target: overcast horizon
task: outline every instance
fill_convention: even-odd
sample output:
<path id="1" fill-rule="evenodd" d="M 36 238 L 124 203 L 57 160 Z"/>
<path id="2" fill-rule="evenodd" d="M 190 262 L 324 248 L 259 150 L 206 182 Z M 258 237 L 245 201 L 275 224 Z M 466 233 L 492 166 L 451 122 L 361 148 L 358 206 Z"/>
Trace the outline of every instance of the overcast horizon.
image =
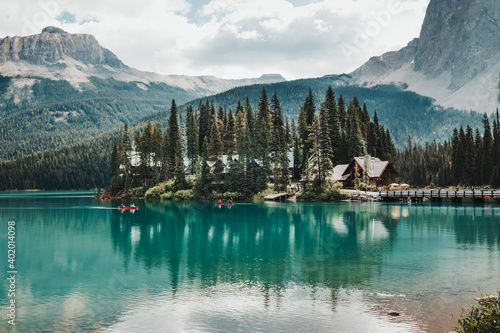
<path id="1" fill-rule="evenodd" d="M 120 1 L 102 1 L 90 0 L 83 3 L 74 3 L 67 0 L 22 0 L 15 3 L 0 3 L 0 36 L 28 35 L 40 33 L 45 26 L 55 26 L 72 33 L 86 33 L 94 35 L 102 46 L 112 51 L 127 65 L 140 70 L 156 72 L 161 74 L 200 75 L 212 75 L 223 78 L 235 78 L 258 77 L 263 74 L 279 73 L 289 80 L 333 74 L 349 73 L 364 63 L 372 56 L 399 49 L 418 36 L 429 0 L 348 0 L 344 1 L 272 0 L 239 1 L 225 0 L 174 0 L 170 1 L 154 0 L 143 3 L 130 0 Z"/>

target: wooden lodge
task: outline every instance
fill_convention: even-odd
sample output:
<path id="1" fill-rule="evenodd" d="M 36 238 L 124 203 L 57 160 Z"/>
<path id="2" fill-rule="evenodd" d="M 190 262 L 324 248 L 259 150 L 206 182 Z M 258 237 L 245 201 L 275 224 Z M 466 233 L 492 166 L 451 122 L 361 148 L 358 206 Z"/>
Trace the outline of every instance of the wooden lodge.
<path id="1" fill-rule="evenodd" d="M 393 165 L 388 161 L 382 161 L 378 158 L 367 155 L 366 156 L 354 157 L 349 164 L 338 165 L 334 168 L 333 179 L 342 183 L 344 188 L 354 188 L 355 173 L 356 165 L 358 169 L 360 182 L 366 183 L 367 177 L 369 185 L 379 188 L 386 186 L 394 182 L 399 176 Z"/>

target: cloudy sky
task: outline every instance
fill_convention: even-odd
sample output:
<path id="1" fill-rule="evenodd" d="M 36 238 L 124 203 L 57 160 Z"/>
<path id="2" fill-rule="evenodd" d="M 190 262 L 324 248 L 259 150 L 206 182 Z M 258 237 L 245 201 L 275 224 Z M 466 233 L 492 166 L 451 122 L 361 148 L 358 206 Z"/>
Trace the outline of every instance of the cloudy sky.
<path id="1" fill-rule="evenodd" d="M 126 64 L 137 69 L 167 74 L 212 75 L 224 78 L 257 77 L 265 73 L 279 73 L 288 79 L 292 79 L 350 72 L 365 62 L 371 56 L 402 47 L 419 34 L 429 0 L 186 0 L 88 0 L 84 1 L 66 0 L 18 0 L 0 2 L 0 37 L 39 33 L 43 27 L 50 25 L 60 27 L 68 32 L 93 34 L 103 46 L 111 50 Z"/>

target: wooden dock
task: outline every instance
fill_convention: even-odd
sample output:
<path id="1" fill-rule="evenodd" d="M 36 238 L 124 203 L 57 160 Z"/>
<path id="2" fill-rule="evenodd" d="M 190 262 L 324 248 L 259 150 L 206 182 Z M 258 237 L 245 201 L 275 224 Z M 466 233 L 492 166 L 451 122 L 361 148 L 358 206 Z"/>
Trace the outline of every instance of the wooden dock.
<path id="1" fill-rule="evenodd" d="M 476 203 L 484 202 L 488 199 L 496 199 L 500 204 L 500 190 L 467 190 L 451 191 L 441 190 L 419 191 L 402 190 L 400 191 L 382 191 L 378 193 L 382 201 L 393 202 L 406 202 L 410 201 L 415 202 L 421 202 L 426 199 L 432 202 L 441 202 L 445 199 L 455 202 L 462 202 L 463 199 L 469 199 Z"/>
<path id="2" fill-rule="evenodd" d="M 295 194 L 291 193 L 279 193 L 277 194 L 271 194 L 264 197 L 264 200 L 271 201 L 284 201 Z"/>

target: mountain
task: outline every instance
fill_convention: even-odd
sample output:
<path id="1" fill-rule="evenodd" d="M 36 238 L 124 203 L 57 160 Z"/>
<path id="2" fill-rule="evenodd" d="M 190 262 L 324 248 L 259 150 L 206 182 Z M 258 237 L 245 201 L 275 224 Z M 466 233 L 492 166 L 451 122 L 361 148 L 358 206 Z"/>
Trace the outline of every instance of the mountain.
<path id="1" fill-rule="evenodd" d="M 150 83 L 164 83 L 170 86 L 180 88 L 200 96 L 218 93 L 237 86 L 260 83 L 268 83 L 286 81 L 280 74 L 269 74 L 253 79 L 223 79 L 212 76 L 204 76 L 164 75 L 148 72 L 144 72 L 128 67 L 113 53 L 100 45 L 94 36 L 87 34 L 72 34 L 55 27 L 45 27 L 40 35 L 7 37 L 0 40 L 0 74 L 7 76 L 14 76 L 29 77 L 34 76 L 57 80 L 65 79 L 77 88 L 79 84 L 88 82 L 89 78 L 93 76 L 104 79 L 112 78 L 119 81 L 142 83 L 145 90 Z"/>
<path id="2" fill-rule="evenodd" d="M 311 89 L 318 112 L 325 97 L 325 93 L 328 86 L 332 86 L 337 99 L 342 94 L 346 104 L 356 96 L 361 104 L 366 104 L 369 114 L 372 118 L 376 110 L 380 122 L 389 128 L 392 137 L 397 148 L 402 148 L 407 144 L 408 136 L 412 136 L 412 141 L 422 143 L 447 140 L 452 136 L 453 128 L 463 126 L 482 127 L 482 115 L 475 112 L 464 112 L 435 106 L 432 99 L 404 89 L 405 87 L 389 84 L 366 87 L 355 84 L 355 79 L 348 75 L 329 75 L 318 78 L 305 79 L 262 85 L 253 85 L 234 88 L 225 92 L 204 98 L 194 100 L 179 107 L 181 113 L 190 105 L 197 109 L 200 102 L 213 101 L 216 107 L 222 106 L 235 111 L 239 99 L 244 105 L 247 95 L 255 113 L 264 86 L 269 97 L 276 91 L 283 113 L 290 121 L 294 118 L 297 122 L 299 110 L 304 104 L 305 99 Z M 165 127 L 170 112 L 166 110 L 142 119 L 156 121 Z"/>
<path id="3" fill-rule="evenodd" d="M 154 73 L 142 72 L 127 66 L 114 54 L 100 45 L 94 36 L 86 34 L 72 34 L 55 27 L 46 27 L 41 34 L 22 37 L 6 37 L 0 40 L 0 148 L 0 160 L 9 160 L 40 151 L 55 149 L 89 139 L 99 134 L 122 126 L 124 122 L 131 122 L 146 116 L 169 108 L 173 98 L 180 104 L 196 98 L 213 94 L 238 86 L 249 84 L 278 82 L 285 80 L 278 74 L 264 75 L 257 79 L 226 80 L 210 76 L 195 77 L 176 75 L 165 76 Z"/>
<path id="4" fill-rule="evenodd" d="M 463 1 L 459 0 L 430 0 L 419 38 L 415 39 L 399 51 L 389 52 L 377 57 L 373 57 L 350 75 L 356 78 L 358 83 L 366 83 L 370 85 L 385 83 L 406 84 L 407 89 L 435 99 L 438 105 L 463 110 L 472 110 L 492 114 L 499 105 L 500 41 L 500 2 L 496 0 Z"/>

